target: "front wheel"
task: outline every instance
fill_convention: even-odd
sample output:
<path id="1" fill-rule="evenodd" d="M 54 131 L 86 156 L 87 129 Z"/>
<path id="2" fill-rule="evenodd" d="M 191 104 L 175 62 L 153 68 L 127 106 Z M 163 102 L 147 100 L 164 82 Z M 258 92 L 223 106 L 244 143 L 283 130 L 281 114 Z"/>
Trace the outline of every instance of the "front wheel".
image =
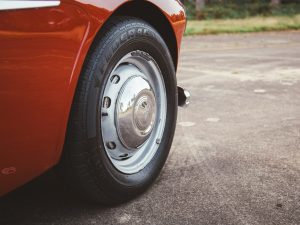
<path id="1" fill-rule="evenodd" d="M 164 165 L 172 143 L 176 123 L 177 111 L 177 90 L 174 66 L 168 48 L 156 30 L 148 24 L 140 19 L 124 17 L 115 17 L 108 22 L 94 41 L 86 61 L 78 83 L 72 107 L 63 157 L 61 163 L 64 175 L 73 188 L 79 193 L 92 200 L 106 204 L 117 204 L 131 199 L 144 191 L 152 184 Z"/>

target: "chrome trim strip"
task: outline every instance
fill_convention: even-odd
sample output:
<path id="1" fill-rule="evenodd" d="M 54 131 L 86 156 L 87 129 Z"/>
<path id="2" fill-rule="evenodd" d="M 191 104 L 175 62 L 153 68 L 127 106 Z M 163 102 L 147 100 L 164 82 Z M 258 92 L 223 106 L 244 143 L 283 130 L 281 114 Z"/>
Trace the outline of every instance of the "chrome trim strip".
<path id="1" fill-rule="evenodd" d="M 57 6 L 60 4 L 60 0 L 46 0 L 36 1 L 20 0 L 22 1 L 16 0 L 0 0 L 0 11 L 3 10 L 9 10 L 22 9 L 35 8 L 46 7 Z"/>

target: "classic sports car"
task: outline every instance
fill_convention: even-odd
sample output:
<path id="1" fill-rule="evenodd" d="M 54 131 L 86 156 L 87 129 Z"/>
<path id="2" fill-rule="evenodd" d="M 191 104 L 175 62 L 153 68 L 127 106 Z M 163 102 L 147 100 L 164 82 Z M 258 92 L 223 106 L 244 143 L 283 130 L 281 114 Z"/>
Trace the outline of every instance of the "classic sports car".
<path id="1" fill-rule="evenodd" d="M 129 200 L 141 193 L 152 184 L 164 165 L 170 149 L 176 124 L 177 106 L 188 104 L 189 93 L 177 85 L 175 75 L 180 45 L 186 22 L 184 8 L 179 0 L 128 1 L 124 0 L 36 0 L 27 1 L 0 0 L 0 189 L 1 196 L 36 177 L 55 165 L 67 184 L 85 198 L 106 204 L 115 204 Z"/>

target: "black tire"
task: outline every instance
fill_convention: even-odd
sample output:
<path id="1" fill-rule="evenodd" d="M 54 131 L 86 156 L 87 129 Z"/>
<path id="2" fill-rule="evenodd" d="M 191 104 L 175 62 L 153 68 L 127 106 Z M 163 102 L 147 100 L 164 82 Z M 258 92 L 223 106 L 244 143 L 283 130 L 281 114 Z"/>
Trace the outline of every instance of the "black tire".
<path id="1" fill-rule="evenodd" d="M 63 154 L 61 161 L 61 169 L 65 179 L 70 187 L 86 199 L 108 205 L 118 204 L 127 201 L 144 192 L 154 181 L 159 174 L 167 158 L 172 142 L 176 124 L 177 112 L 177 88 L 174 65 L 170 54 L 168 48 L 159 34 L 154 28 L 144 21 L 136 18 L 126 17 L 116 17 L 111 19 L 103 28 L 95 40 L 87 57 L 79 79 L 71 110 Z M 154 156 L 144 169 L 134 174 L 125 174 L 116 169 L 109 159 L 104 147 L 101 134 L 101 113 L 99 105 L 108 76 L 120 58 L 129 52 L 138 49 L 148 53 L 154 58 L 162 73 L 166 88 L 167 106 L 167 118 L 162 140 Z"/>

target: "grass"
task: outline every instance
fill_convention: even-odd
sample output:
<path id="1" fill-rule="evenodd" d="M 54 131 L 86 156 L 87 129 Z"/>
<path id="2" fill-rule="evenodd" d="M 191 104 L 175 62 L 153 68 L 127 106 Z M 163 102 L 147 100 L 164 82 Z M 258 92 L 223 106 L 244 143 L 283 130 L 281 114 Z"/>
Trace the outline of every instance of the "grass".
<path id="1" fill-rule="evenodd" d="M 241 33 L 252 32 L 271 31 L 294 30 L 300 29 L 300 14 L 292 16 L 283 16 L 261 17 L 252 17 L 241 19 L 227 19 L 205 20 L 198 21 L 196 20 L 189 20 L 187 24 L 185 35 L 211 34 L 228 33 Z"/>

